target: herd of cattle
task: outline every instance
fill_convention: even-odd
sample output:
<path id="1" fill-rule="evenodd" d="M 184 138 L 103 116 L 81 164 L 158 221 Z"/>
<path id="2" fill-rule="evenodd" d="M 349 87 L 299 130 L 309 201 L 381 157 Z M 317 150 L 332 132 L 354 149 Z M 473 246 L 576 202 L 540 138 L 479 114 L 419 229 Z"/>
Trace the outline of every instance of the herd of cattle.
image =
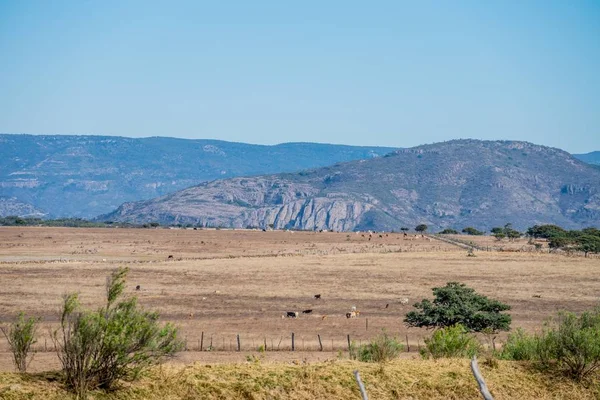
<path id="1" fill-rule="evenodd" d="M 313 311 L 313 309 L 307 309 L 300 312 L 298 311 L 287 311 L 281 318 L 298 318 L 302 314 L 311 314 Z M 360 315 L 360 311 L 355 306 L 351 306 L 351 311 L 345 313 L 346 319 L 355 318 Z M 406 305 L 410 302 L 408 298 L 403 298 L 399 300 L 399 304 Z M 313 299 L 320 300 L 321 298 L 321 294 L 315 294 Z M 385 305 L 386 310 L 389 306 L 389 303 Z M 324 315 L 321 319 L 324 319 L 328 316 Z"/>

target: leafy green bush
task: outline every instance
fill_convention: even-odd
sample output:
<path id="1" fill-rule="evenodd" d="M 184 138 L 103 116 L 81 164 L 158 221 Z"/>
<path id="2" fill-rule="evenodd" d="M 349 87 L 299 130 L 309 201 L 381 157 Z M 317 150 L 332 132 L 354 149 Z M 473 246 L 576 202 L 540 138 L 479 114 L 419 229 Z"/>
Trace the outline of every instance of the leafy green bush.
<path id="1" fill-rule="evenodd" d="M 510 336 L 501 353 L 501 358 L 515 360 L 530 360 L 543 369 L 551 371 L 557 371 L 565 374 L 576 380 L 581 380 L 591 375 L 600 368 L 600 307 L 594 310 L 583 313 L 579 316 L 569 312 L 562 312 L 555 318 L 547 322 L 544 330 L 539 334 L 532 336 L 528 335 L 522 331 L 518 331 Z"/>
<path id="2" fill-rule="evenodd" d="M 412 311 L 407 314 L 404 322 L 410 327 L 447 327 L 460 324 L 469 331 L 480 332 L 486 330 L 496 331 L 509 329 L 511 321 L 511 316 L 501 311 L 510 310 L 510 306 L 476 293 L 475 290 L 457 282 L 450 282 L 444 287 L 433 288 L 434 302 L 425 299 L 414 306 L 421 311 Z"/>
<path id="3" fill-rule="evenodd" d="M 132 380 L 138 377 L 141 371 L 151 365 L 157 363 L 181 349 L 183 344 L 177 337 L 177 329 L 169 323 L 161 327 L 158 322 L 158 313 L 139 310 L 136 297 L 122 299 L 128 269 L 120 268 L 107 279 L 107 302 L 105 306 L 95 311 L 81 310 L 76 293 L 65 296 L 61 316 L 61 326 L 54 334 L 54 339 L 66 379 L 67 385 L 80 397 L 84 397 L 88 390 L 98 388 L 111 389 L 118 380 Z"/>
<path id="4" fill-rule="evenodd" d="M 364 362 L 384 362 L 398 357 L 399 353 L 403 351 L 404 347 L 395 337 L 388 336 L 386 332 L 383 332 L 370 342 L 366 344 L 358 346 L 353 342 L 350 348 L 350 355 L 351 359 L 355 359 Z"/>
<path id="5" fill-rule="evenodd" d="M 466 330 L 464 326 L 459 324 L 436 330 L 430 339 L 425 339 L 425 346 L 421 351 L 422 358 L 427 358 L 431 357 L 435 359 L 442 358 L 456 358 L 471 357 L 479 352 L 481 345 L 477 339 Z"/>
<path id="6" fill-rule="evenodd" d="M 15 321 L 11 323 L 8 327 L 1 327 L 0 329 L 6 338 L 13 356 L 13 361 L 16 367 L 19 372 L 26 372 L 28 364 L 28 360 L 32 345 L 36 343 L 36 337 L 39 319 L 31 317 L 26 319 L 24 313 L 21 312 L 17 317 Z M 33 354 L 29 361 L 30 362 L 33 356 Z"/>
<path id="7" fill-rule="evenodd" d="M 561 312 L 555 320 L 549 322 L 539 341 L 537 358 L 542 366 L 548 368 L 557 368 L 568 375 L 577 380 L 581 380 L 590 375 L 600 368 L 600 307 L 592 311 L 584 312 L 579 316 L 569 312 Z"/>
<path id="8" fill-rule="evenodd" d="M 537 338 L 528 334 L 523 329 L 519 328 L 514 332 L 508 335 L 507 341 L 499 354 L 499 358 L 509 360 L 521 361 L 524 360 L 532 360 L 537 352 L 538 342 Z"/>

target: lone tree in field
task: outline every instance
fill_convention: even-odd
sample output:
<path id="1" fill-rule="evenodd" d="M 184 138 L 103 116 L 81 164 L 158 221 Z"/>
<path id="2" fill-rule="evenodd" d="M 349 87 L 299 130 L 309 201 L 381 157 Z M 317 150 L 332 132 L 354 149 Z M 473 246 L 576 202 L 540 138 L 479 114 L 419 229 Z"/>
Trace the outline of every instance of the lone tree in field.
<path id="1" fill-rule="evenodd" d="M 488 331 L 506 331 L 510 329 L 511 316 L 501 312 L 511 310 L 510 306 L 476 293 L 474 289 L 468 287 L 464 284 L 456 282 L 449 282 L 443 287 L 433 288 L 434 300 L 432 301 L 425 299 L 413 306 L 421 311 L 412 311 L 407 314 L 404 322 L 410 327 L 416 327 L 437 328 L 453 326 L 459 324 L 463 326 L 469 331 L 477 332 Z"/>
<path id="2" fill-rule="evenodd" d="M 62 365 L 68 387 L 75 392 L 78 398 L 85 398 L 87 391 L 98 388 L 110 389 L 120 380 L 135 380 L 143 370 L 149 366 L 158 363 L 181 349 L 183 344 L 178 338 L 177 328 L 170 324 L 159 325 L 157 313 L 141 310 L 135 297 L 124 297 L 125 281 L 128 269 L 120 268 L 107 279 L 107 298 L 105 306 L 94 311 L 80 309 L 77 294 L 66 295 L 64 299 L 59 329 L 54 333 L 53 338 L 57 348 L 58 357 Z"/>
<path id="3" fill-rule="evenodd" d="M 428 228 L 429 227 L 425 224 L 420 224 L 416 226 L 415 231 L 418 232 L 422 233 L 426 231 Z"/>

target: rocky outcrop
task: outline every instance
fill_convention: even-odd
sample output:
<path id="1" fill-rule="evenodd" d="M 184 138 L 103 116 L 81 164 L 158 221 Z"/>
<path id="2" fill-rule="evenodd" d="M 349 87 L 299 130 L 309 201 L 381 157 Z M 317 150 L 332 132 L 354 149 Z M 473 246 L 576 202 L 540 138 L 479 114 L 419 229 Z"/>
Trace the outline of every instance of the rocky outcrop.
<path id="1" fill-rule="evenodd" d="M 47 215 L 42 211 L 36 208 L 30 204 L 24 203 L 13 197 L 12 198 L 4 197 L 0 197 L 0 217 L 12 216 L 25 217 L 36 217 L 41 218 Z"/>
<path id="2" fill-rule="evenodd" d="M 273 225 L 278 228 L 347 230 L 362 229 L 392 230 L 424 223 L 435 229 L 448 228 L 460 229 L 470 225 L 483 230 L 510 222 L 516 227 L 523 229 L 533 224 L 552 223 L 567 227 L 581 227 L 600 223 L 600 170 L 576 159 L 564 151 L 523 142 L 459 140 L 397 151 L 384 157 L 347 163 L 296 173 L 220 180 L 200 185 L 148 201 L 126 204 L 100 219 L 118 221 L 176 223 L 206 226 L 240 227 Z"/>

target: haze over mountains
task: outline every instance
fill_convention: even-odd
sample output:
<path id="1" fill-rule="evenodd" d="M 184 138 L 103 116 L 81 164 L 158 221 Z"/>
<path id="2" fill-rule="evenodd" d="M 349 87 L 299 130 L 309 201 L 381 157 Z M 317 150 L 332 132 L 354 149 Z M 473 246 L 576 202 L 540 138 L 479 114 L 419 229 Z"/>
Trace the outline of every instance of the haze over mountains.
<path id="1" fill-rule="evenodd" d="M 295 171 L 329 165 L 338 162 L 381 156 L 395 150 L 387 147 L 366 147 L 305 143 L 288 143 L 272 146 L 266 146 L 210 140 L 194 140 L 159 137 L 137 139 L 131 138 L 98 136 L 28 135 L 0 134 L 0 216 L 18 214 L 23 216 L 72 217 L 90 218 L 112 211 L 124 202 L 148 199 L 204 182 L 220 178 Z"/>
<path id="2" fill-rule="evenodd" d="M 597 225 L 600 221 L 600 169 L 580 161 L 565 151 L 524 142 L 499 141 L 456 140 L 396 151 L 383 157 L 343 163 L 307 171 L 221 180 L 206 183 L 151 200 L 125 204 L 100 219 L 114 221 L 176 223 L 206 226 L 240 227 L 273 225 L 278 228 L 350 230 L 397 230 L 401 227 L 413 227 L 418 223 L 426 223 L 434 229 L 449 227 L 458 228 L 469 226 L 485 229 L 511 222 L 519 230 L 535 224 L 552 223 L 569 228 Z"/>

